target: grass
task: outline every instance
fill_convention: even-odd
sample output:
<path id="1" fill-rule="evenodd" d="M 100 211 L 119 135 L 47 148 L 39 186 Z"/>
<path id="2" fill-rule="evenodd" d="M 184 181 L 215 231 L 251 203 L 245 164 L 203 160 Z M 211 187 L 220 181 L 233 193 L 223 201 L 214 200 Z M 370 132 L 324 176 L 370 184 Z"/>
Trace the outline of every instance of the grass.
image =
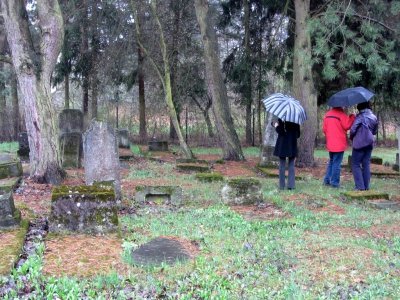
<path id="1" fill-rule="evenodd" d="M 18 149 L 18 143 L 16 142 L 8 142 L 6 143 L 0 143 L 0 153 L 16 153 Z"/>
<path id="2" fill-rule="evenodd" d="M 296 191 L 278 191 L 277 179 L 260 177 L 264 199 L 285 212 L 287 216 L 266 221 L 250 221 L 221 203 L 219 194 L 225 182 L 202 183 L 196 180 L 195 174 L 174 173 L 174 164 L 147 161 L 145 165 L 133 165 L 126 180 L 137 182 L 161 182 L 182 186 L 184 193 L 184 205 L 177 209 L 157 209 L 148 206 L 138 207 L 135 215 L 125 215 L 120 218 L 123 240 L 121 261 L 131 270 L 126 274 L 119 274 L 115 270 L 105 275 L 91 277 L 51 276 L 42 274 L 44 248 L 11 275 L 16 283 L 16 289 L 5 294 L 4 299 L 18 298 L 17 290 L 21 291 L 27 280 L 39 299 L 77 299 L 81 298 L 98 299 L 257 299 L 400 299 L 400 212 L 376 210 L 359 203 L 343 202 L 341 192 L 352 189 L 353 182 L 343 181 L 344 190 L 322 187 L 320 179 L 308 177 L 304 180 L 296 182 Z M 132 265 L 131 251 L 158 236 L 176 236 L 189 241 L 198 246 L 200 252 L 193 260 L 183 264 L 141 268 Z M 373 178 L 371 188 L 394 196 L 398 194 L 400 179 Z M 308 200 L 315 200 L 328 210 L 319 212 L 303 205 Z M 219 149 L 194 148 L 195 154 L 220 154 Z M 381 152 L 388 159 L 395 152 L 379 148 L 374 150 L 374 156 Z M 245 148 L 246 156 L 258 156 L 256 148 Z M 342 209 L 343 213 L 339 214 L 329 210 L 328 204 Z M 317 150 L 316 157 L 326 157 L 326 150 Z"/>

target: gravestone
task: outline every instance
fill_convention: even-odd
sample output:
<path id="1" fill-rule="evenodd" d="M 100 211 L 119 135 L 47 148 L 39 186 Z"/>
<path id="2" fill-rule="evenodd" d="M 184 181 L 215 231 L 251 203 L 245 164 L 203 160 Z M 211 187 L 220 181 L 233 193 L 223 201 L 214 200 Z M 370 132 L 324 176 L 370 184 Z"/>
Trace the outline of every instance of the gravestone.
<path id="1" fill-rule="evenodd" d="M 87 130 L 83 135 L 84 168 L 85 170 L 85 181 L 87 185 L 91 185 L 96 182 L 113 181 L 114 185 L 115 193 L 117 200 L 121 200 L 121 187 L 119 171 L 120 171 L 119 159 L 117 143 L 117 140 L 114 129 L 106 123 L 93 120 L 89 125 Z"/>
<path id="2" fill-rule="evenodd" d="M 29 144 L 28 136 L 27 132 L 20 132 L 18 135 L 18 141 L 19 147 L 17 153 L 22 159 L 29 159 L 29 155 L 30 151 Z"/>
<path id="3" fill-rule="evenodd" d="M 151 151 L 161 151 L 163 152 L 168 151 L 168 142 L 166 141 L 152 140 L 148 142 L 148 150 Z"/>
<path id="4" fill-rule="evenodd" d="M 82 152 L 82 137 L 83 127 L 84 121 L 83 114 L 80 110 L 76 109 L 64 109 L 59 116 L 60 142 L 61 151 L 62 155 L 62 159 L 63 167 L 71 167 L 78 168 L 81 166 Z"/>
<path id="5" fill-rule="evenodd" d="M 129 133 L 130 132 L 126 129 L 117 129 L 118 137 L 118 146 L 121 148 L 130 148 Z"/>
<path id="6" fill-rule="evenodd" d="M 115 195 L 113 186 L 107 183 L 103 184 L 98 183 L 92 186 L 58 186 L 53 189 L 52 194 L 51 213 L 49 219 L 49 230 L 53 232 L 62 232 L 71 231 L 75 232 L 101 234 L 111 232 L 116 232 L 118 229 L 118 211 L 116 203 Z"/>
<path id="7" fill-rule="evenodd" d="M 0 154 L 0 179 L 8 178 L 13 177 L 18 177 L 22 176 L 23 171 L 22 169 L 22 165 L 19 159 L 9 154 Z"/>
<path id="8" fill-rule="evenodd" d="M 19 225 L 21 217 L 20 212 L 15 208 L 13 199 L 11 191 L 4 191 L 0 190 L 0 229 L 1 229 L 14 226 Z"/>
<path id="9" fill-rule="evenodd" d="M 252 178 L 235 178 L 228 181 L 227 182 L 222 189 L 221 193 L 222 195 L 222 199 L 225 204 L 234 205 L 255 204 L 263 202 L 263 198 L 261 188 L 261 183 L 258 179 Z"/>
<path id="10" fill-rule="evenodd" d="M 271 123 L 273 119 L 273 115 L 269 114 L 268 118 L 266 118 L 265 129 L 264 133 L 263 142 L 261 146 L 260 161 L 259 166 L 264 167 L 274 166 L 278 165 L 278 158 L 273 155 L 274 150 L 276 141 L 277 139 L 277 134 L 275 129 L 272 125 Z"/>
<path id="11" fill-rule="evenodd" d="M 152 202 L 156 204 L 163 205 L 170 205 L 177 206 L 181 205 L 182 201 L 182 188 L 178 186 L 136 186 L 136 192 L 135 197 L 137 202 L 141 204 L 148 202 Z"/>
<path id="12" fill-rule="evenodd" d="M 400 162 L 399 155 L 400 157 L 399 153 L 396 153 L 396 161 L 394 165 L 393 166 L 393 170 L 398 171 L 400 171 Z"/>
<path id="13" fill-rule="evenodd" d="M 155 266 L 160 265 L 164 263 L 170 265 L 188 260 L 190 256 L 187 252 L 183 246 L 178 240 L 169 238 L 162 237 L 158 237 L 145 244 L 141 245 L 137 250 L 132 251 L 132 259 L 135 264 L 141 266 Z"/>

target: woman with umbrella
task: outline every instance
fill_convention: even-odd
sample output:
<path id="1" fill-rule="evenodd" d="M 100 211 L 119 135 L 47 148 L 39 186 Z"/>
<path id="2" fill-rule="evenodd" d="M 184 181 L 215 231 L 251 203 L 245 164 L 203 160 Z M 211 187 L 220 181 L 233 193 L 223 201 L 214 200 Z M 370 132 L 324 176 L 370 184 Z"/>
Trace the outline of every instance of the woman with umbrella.
<path id="1" fill-rule="evenodd" d="M 286 163 L 288 166 L 288 176 L 287 189 L 295 189 L 295 170 L 294 163 L 298 153 L 297 140 L 300 136 L 300 126 L 307 118 L 306 114 L 299 101 L 289 96 L 284 95 L 280 93 L 276 93 L 263 100 L 266 110 L 279 118 L 277 122 L 273 123 L 278 135 L 274 151 L 274 155 L 279 157 L 280 161 L 279 168 L 279 187 L 282 191 L 285 187 L 286 178 L 285 177 Z"/>

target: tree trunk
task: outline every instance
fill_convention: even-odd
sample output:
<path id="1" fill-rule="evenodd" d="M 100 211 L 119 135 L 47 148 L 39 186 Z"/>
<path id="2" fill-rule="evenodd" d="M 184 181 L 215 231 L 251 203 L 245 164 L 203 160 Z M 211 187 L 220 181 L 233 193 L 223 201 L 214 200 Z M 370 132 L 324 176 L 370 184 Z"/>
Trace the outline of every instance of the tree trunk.
<path id="1" fill-rule="evenodd" d="M 195 0 L 195 7 L 197 19 L 199 24 L 204 48 L 204 56 L 206 68 L 206 74 L 208 83 L 208 87 L 211 93 L 213 100 L 213 111 L 217 128 L 222 146 L 223 156 L 224 160 L 233 160 L 237 161 L 244 160 L 244 157 L 237 134 L 235 130 L 234 125 L 229 106 L 226 87 L 223 80 L 223 76 L 220 67 L 219 51 L 216 34 L 211 21 L 212 19 L 209 14 L 208 2 L 205 0 Z"/>
<path id="2" fill-rule="evenodd" d="M 70 107 L 70 87 L 69 74 L 66 74 L 64 77 L 64 100 L 65 102 L 64 107 L 65 109 L 69 109 Z"/>
<path id="3" fill-rule="evenodd" d="M 14 71 L 12 72 L 11 85 L 11 92 L 13 116 L 12 118 L 13 124 L 13 138 L 14 140 L 18 140 L 18 136 L 20 127 L 20 117 L 19 106 L 18 89 L 18 85 L 16 76 Z"/>
<path id="4" fill-rule="evenodd" d="M 294 95 L 302 104 L 307 114 L 308 119 L 303 126 L 302 134 L 299 140 L 299 152 L 297 162 L 297 166 L 314 166 L 314 151 L 316 135 L 318 126 L 317 115 L 317 98 L 312 75 L 311 52 L 311 41 L 309 31 L 307 28 L 307 20 L 309 16 L 310 4 L 310 0 L 295 0 L 296 23 L 295 32 L 294 58 L 293 63 L 293 87 Z"/>
<path id="5" fill-rule="evenodd" d="M 250 13 L 249 0 L 243 0 L 244 16 L 244 37 L 245 63 L 246 65 L 244 77 L 244 95 L 246 106 L 246 130 L 245 128 L 246 136 L 246 144 L 251 145 L 253 144 L 252 129 L 252 97 L 251 68 L 251 60 L 250 37 Z"/>
<path id="6" fill-rule="evenodd" d="M 138 45 L 138 77 L 139 99 L 139 138 L 142 143 L 147 141 L 146 115 L 145 97 L 144 80 L 143 65 L 144 61 L 143 52 L 140 46 Z"/>
<path id="7" fill-rule="evenodd" d="M 82 102 L 82 107 L 85 120 L 88 118 L 89 94 L 89 78 L 88 55 L 89 50 L 88 37 L 88 5 L 87 0 L 83 0 L 82 5 L 84 12 L 84 20 L 81 24 L 81 54 L 84 61 L 84 68 L 82 74 L 83 79 L 82 88 L 83 97 Z"/>
<path id="8" fill-rule="evenodd" d="M 41 0 L 36 3 L 39 31 L 39 49 L 33 49 L 33 38 L 30 32 L 24 0 L 7 0 L 2 2 L 2 13 L 4 18 L 8 42 L 12 55 L 12 59 L 25 109 L 25 119 L 30 149 L 30 170 L 31 176 L 35 181 L 56 184 L 60 183 L 64 174 L 61 165 L 58 138 L 58 128 L 56 124 L 56 114 L 52 103 L 50 78 L 55 66 L 62 44 L 64 31 L 62 16 L 58 1 L 54 0 Z"/>
<path id="9" fill-rule="evenodd" d="M 91 105 L 91 119 L 97 119 L 98 115 L 98 81 L 96 75 L 92 76 L 91 87 L 92 94 Z"/>
<path id="10" fill-rule="evenodd" d="M 203 116 L 204 116 L 207 127 L 208 135 L 211 139 L 212 138 L 214 137 L 214 133 L 212 127 L 211 118 L 210 120 L 209 112 L 208 110 L 204 110 L 203 112 Z"/>
<path id="11" fill-rule="evenodd" d="M 6 99 L 5 90 L 5 82 L 3 78 L 0 78 L 0 130 L 0 141 L 2 142 L 9 141 L 8 118 L 7 115 Z M 0 62 L 0 73 L 4 73 L 4 64 Z"/>

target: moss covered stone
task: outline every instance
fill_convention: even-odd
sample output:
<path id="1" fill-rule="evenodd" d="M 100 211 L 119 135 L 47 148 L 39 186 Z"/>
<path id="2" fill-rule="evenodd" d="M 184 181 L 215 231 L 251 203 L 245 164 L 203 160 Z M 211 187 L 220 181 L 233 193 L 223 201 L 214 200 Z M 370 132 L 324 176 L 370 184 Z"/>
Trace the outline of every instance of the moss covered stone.
<path id="1" fill-rule="evenodd" d="M 370 160 L 371 164 L 373 164 L 382 165 L 383 163 L 383 159 L 379 157 L 375 156 L 372 156 Z"/>
<path id="2" fill-rule="evenodd" d="M 178 186 L 136 186 L 136 193 L 135 198 L 138 203 L 143 204 L 150 201 L 155 203 L 159 205 L 164 204 L 177 206 L 181 205 L 182 201 L 182 188 Z"/>
<path id="3" fill-rule="evenodd" d="M 76 231 L 76 232 L 101 234 L 107 232 L 116 232 L 118 229 L 118 222 L 117 207 L 113 185 L 109 182 L 99 182 L 91 186 L 61 186 L 53 188 L 51 214 L 49 220 L 49 229 L 53 232 Z"/>
<path id="4" fill-rule="evenodd" d="M 8 178 L 13 177 L 17 177 L 22 176 L 23 171 L 22 169 L 22 165 L 20 161 L 12 161 L 10 162 L 0 163 L 0 179 Z"/>
<path id="5" fill-rule="evenodd" d="M 389 194 L 381 192 L 373 191 L 374 190 L 369 190 L 367 191 L 348 191 L 343 193 L 342 195 L 348 199 L 351 200 L 359 200 L 378 199 L 389 199 Z"/>
<path id="6" fill-rule="evenodd" d="M 176 165 L 177 169 L 184 171 L 189 171 L 204 172 L 208 172 L 210 171 L 210 167 L 209 166 L 204 164 L 190 163 L 181 163 Z"/>
<path id="7" fill-rule="evenodd" d="M 262 193 L 261 188 L 261 183 L 258 179 L 254 178 L 235 178 L 228 181 L 223 188 L 221 193 L 223 202 L 227 204 L 241 205 L 244 204 L 253 204 L 258 203 L 263 201 Z"/>
<path id="8" fill-rule="evenodd" d="M 205 182 L 223 181 L 224 179 L 222 175 L 219 173 L 212 172 L 208 173 L 199 173 L 195 175 L 195 178 L 200 181 Z"/>
<path id="9" fill-rule="evenodd" d="M 201 160 L 193 158 L 194 159 L 179 158 L 181 159 L 176 159 L 176 163 L 179 164 L 183 163 L 184 164 L 207 164 L 209 163 L 205 160 Z"/>
<path id="10" fill-rule="evenodd" d="M 21 179 L 20 177 L 11 177 L 13 178 L 0 179 L 0 191 L 12 191 L 16 189 L 19 186 Z"/>

